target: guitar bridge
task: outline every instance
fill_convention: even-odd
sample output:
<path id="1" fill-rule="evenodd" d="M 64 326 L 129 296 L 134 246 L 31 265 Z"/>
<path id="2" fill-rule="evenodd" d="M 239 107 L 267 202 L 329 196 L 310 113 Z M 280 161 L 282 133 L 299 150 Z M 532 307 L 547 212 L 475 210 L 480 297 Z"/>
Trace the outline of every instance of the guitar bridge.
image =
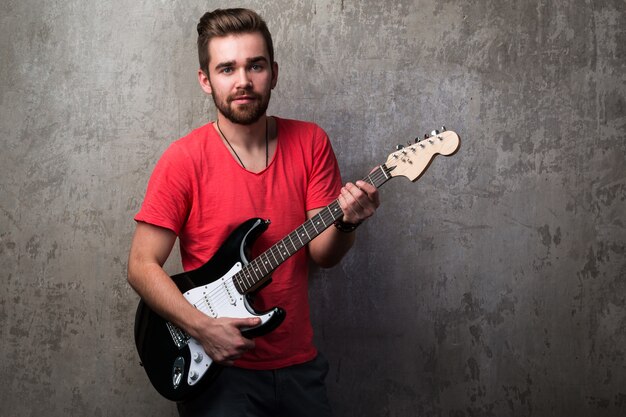
<path id="1" fill-rule="evenodd" d="M 180 349 L 186 346 L 190 338 L 190 336 L 180 329 L 169 322 L 167 322 L 167 326 L 173 341 L 179 350 Z"/>

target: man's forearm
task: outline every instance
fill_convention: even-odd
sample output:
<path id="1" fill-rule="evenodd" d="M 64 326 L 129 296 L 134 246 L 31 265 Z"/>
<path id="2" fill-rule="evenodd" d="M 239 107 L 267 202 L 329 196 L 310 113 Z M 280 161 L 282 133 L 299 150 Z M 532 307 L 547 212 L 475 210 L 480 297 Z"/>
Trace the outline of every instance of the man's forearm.
<path id="1" fill-rule="evenodd" d="M 206 317 L 188 302 L 168 274 L 157 264 L 152 264 L 134 265 L 129 261 L 129 267 L 128 280 L 130 285 L 153 310 L 162 317 L 191 334 L 195 333 L 194 328 L 200 325 L 196 322 L 203 321 Z"/>
<path id="2" fill-rule="evenodd" d="M 348 233 L 340 231 L 332 225 L 309 244 L 309 251 L 311 259 L 318 265 L 324 268 L 328 268 L 337 265 L 354 244 L 356 232 L 354 231 Z"/>

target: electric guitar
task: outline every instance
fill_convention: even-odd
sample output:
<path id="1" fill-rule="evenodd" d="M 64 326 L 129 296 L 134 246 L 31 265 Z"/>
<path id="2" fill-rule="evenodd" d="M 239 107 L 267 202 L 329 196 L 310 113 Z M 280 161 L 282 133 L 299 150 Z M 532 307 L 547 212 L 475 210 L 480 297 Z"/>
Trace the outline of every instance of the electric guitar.
<path id="1" fill-rule="evenodd" d="M 270 221 L 257 218 L 249 219 L 235 229 L 209 261 L 200 268 L 172 276 L 173 280 L 188 301 L 208 316 L 237 318 L 258 317 L 262 320 L 257 327 L 242 330 L 243 336 L 250 338 L 266 334 L 280 325 L 286 314 L 279 306 L 263 313 L 255 310 L 249 297 L 270 282 L 270 274 L 282 263 L 343 216 L 338 200 L 333 202 L 253 260 L 249 261 L 252 244 L 268 228 Z M 140 300 L 136 313 L 134 334 L 139 357 L 151 383 L 161 395 L 173 401 L 182 401 L 193 397 L 216 378 L 221 368 L 204 351 L 200 343 L 153 311 L 148 305 Z M 379 187 L 393 177 L 403 176 L 415 182 L 425 171 L 436 154 L 450 155 L 458 149 L 460 141 L 457 134 L 443 128 L 408 146 L 398 145 L 398 150 L 390 154 L 386 161 L 362 180 Z"/>

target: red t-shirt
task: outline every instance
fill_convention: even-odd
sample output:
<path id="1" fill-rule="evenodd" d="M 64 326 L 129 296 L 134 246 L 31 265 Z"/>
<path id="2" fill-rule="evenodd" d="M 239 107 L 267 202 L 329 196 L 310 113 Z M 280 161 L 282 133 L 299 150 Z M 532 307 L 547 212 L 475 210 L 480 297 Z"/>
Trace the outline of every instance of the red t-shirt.
<path id="1" fill-rule="evenodd" d="M 196 269 L 209 260 L 232 231 L 245 220 L 254 217 L 272 220 L 271 226 L 257 239 L 253 249 L 253 257 L 264 251 L 303 223 L 308 210 L 326 206 L 338 197 L 341 185 L 339 170 L 329 139 L 323 130 L 313 123 L 276 118 L 278 133 L 276 152 L 267 168 L 257 174 L 247 171 L 232 157 L 211 123 L 197 129 L 170 145 L 158 162 L 150 179 L 143 205 L 134 219 L 173 230 L 179 237 L 183 270 Z M 253 369 L 274 369 L 312 360 L 317 352 L 312 342 L 313 334 L 309 316 L 308 291 L 308 260 L 305 250 L 300 250 L 272 273 L 272 282 L 260 291 L 254 305 L 262 311 L 279 305 L 287 311 L 285 320 L 278 328 L 266 335 L 255 339 L 256 347 L 236 362 L 237 366 Z"/>

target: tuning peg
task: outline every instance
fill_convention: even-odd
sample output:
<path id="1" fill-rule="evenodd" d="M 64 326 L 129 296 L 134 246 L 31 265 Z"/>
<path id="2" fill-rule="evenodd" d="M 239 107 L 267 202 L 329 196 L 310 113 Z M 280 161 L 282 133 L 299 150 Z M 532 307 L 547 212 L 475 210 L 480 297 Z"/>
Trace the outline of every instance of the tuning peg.
<path id="1" fill-rule="evenodd" d="M 433 136 L 435 136 L 439 134 L 440 132 L 438 130 L 435 130 L 431 131 L 430 135 Z"/>
<path id="2" fill-rule="evenodd" d="M 445 126 L 443 126 L 440 128 L 441 132 L 446 132 L 447 130 Z"/>
<path id="3" fill-rule="evenodd" d="M 414 143 L 418 143 L 421 139 L 418 137 L 417 137 L 414 139 Z"/>
<path id="4" fill-rule="evenodd" d="M 396 150 L 400 150 L 404 148 L 405 147 L 401 144 L 399 144 L 396 146 Z"/>
<path id="5" fill-rule="evenodd" d="M 425 134 L 424 137 L 424 139 L 427 139 L 431 136 L 429 134 Z"/>

